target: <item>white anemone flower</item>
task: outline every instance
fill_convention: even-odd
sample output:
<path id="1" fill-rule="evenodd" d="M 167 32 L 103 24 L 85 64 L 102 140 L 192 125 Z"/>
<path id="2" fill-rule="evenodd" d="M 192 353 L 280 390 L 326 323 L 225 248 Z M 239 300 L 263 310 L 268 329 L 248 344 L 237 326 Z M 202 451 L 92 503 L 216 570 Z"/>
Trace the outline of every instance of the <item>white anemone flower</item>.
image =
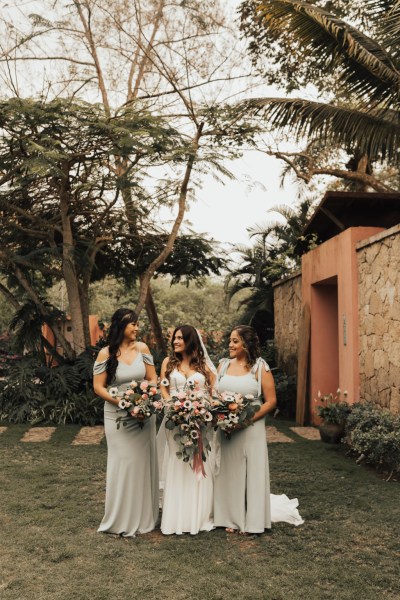
<path id="1" fill-rule="evenodd" d="M 113 398 L 117 396 L 118 392 L 118 387 L 113 387 L 109 389 L 109 392 L 110 394 Z"/>
<path id="2" fill-rule="evenodd" d="M 190 409 L 192 408 L 192 402 L 189 400 L 185 400 L 185 402 L 183 404 L 184 407 L 189 410 Z"/>
<path id="3" fill-rule="evenodd" d="M 160 383 L 164 386 L 167 387 L 169 386 L 169 380 L 167 378 L 163 378 Z"/>

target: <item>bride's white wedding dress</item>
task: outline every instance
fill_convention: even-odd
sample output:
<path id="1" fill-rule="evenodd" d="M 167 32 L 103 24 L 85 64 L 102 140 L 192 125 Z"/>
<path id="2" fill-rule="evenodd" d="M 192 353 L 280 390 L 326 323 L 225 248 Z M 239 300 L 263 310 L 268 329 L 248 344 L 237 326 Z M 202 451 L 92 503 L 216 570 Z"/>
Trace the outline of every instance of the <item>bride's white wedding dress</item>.
<path id="1" fill-rule="evenodd" d="M 213 511 L 213 490 L 214 484 L 213 461 L 213 449 L 208 453 L 206 462 L 204 464 L 206 476 L 199 478 L 188 463 L 177 457 L 176 453 L 179 449 L 178 445 L 174 438 L 176 430 L 166 430 L 164 420 L 160 428 L 158 443 L 161 477 L 160 486 L 163 490 L 161 530 L 163 534 L 181 534 L 185 533 L 196 534 L 200 531 L 211 531 L 214 527 L 212 515 Z M 185 376 L 175 368 L 170 375 L 170 385 L 169 392 L 171 396 L 183 390 L 187 381 Z M 189 377 L 196 382 L 200 390 L 205 390 L 205 376 L 198 372 Z"/>

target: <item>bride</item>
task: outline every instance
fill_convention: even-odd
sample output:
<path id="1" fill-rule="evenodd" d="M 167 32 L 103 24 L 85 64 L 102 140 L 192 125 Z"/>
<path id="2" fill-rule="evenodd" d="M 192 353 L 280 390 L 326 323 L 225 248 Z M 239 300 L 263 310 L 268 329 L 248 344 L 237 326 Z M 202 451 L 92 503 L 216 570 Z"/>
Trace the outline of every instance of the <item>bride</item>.
<path id="1" fill-rule="evenodd" d="M 165 418 L 159 430 L 157 441 L 161 472 L 161 487 L 164 487 L 163 494 L 161 530 L 163 534 L 181 534 L 185 533 L 196 534 L 200 531 L 209 531 L 214 528 L 213 517 L 213 496 L 214 478 L 211 449 L 204 464 L 205 476 L 199 477 L 190 464 L 177 457 L 178 443 L 174 440 L 175 430 L 165 430 Z M 189 325 L 183 325 L 175 329 L 172 336 L 172 353 L 162 362 L 161 373 L 161 392 L 166 402 L 170 401 L 171 397 L 184 390 L 189 380 L 193 380 L 199 390 L 210 392 L 214 385 L 216 377 L 216 371 L 207 354 L 199 334 L 195 328 Z"/>

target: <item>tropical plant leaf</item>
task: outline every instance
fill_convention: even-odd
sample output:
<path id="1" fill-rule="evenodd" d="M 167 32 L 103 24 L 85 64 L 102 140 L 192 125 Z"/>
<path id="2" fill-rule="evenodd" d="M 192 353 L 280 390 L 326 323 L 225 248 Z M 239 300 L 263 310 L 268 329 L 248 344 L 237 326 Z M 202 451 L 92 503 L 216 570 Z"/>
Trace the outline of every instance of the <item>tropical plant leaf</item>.
<path id="1" fill-rule="evenodd" d="M 393 110 L 381 109 L 368 112 L 300 99 L 270 98 L 250 99 L 242 104 L 243 110 L 251 111 L 255 114 L 261 114 L 278 129 L 289 128 L 295 135 L 298 140 L 306 136 L 309 140 L 318 139 L 319 143 L 332 144 L 339 144 L 350 149 L 355 149 L 372 157 L 394 161 L 398 161 L 400 150 L 400 118 L 399 113 Z"/>
<path id="2" fill-rule="evenodd" d="M 297 39 L 301 41 L 304 47 L 318 57 L 323 69 L 328 65 L 336 69 L 343 87 L 354 95 L 364 100 L 368 99 L 374 104 L 389 106 L 399 100 L 400 78 L 398 67 L 391 56 L 382 45 L 345 21 L 310 3 L 297 0 L 263 0 L 257 6 L 263 24 L 267 30 L 280 31 L 283 37 L 293 32 Z"/>

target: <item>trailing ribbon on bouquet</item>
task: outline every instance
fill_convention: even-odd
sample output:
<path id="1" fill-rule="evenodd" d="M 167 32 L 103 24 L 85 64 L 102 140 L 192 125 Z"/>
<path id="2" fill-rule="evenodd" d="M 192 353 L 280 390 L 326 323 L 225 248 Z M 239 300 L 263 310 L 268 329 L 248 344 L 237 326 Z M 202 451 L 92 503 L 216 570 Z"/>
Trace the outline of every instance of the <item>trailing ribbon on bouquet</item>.
<path id="1" fill-rule="evenodd" d="M 196 474 L 197 479 L 201 479 L 206 477 L 206 474 L 204 466 L 203 457 L 203 442 L 201 429 L 199 429 L 198 446 L 198 450 L 194 453 L 192 466 L 193 470 Z"/>

